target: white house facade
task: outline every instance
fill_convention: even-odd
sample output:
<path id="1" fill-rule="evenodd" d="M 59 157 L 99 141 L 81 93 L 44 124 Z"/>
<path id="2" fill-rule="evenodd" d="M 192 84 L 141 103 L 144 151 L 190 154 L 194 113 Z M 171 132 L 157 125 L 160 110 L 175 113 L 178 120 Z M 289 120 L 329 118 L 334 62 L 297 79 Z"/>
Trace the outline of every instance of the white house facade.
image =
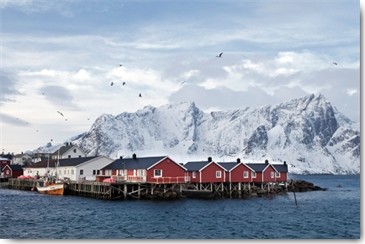
<path id="1" fill-rule="evenodd" d="M 100 174 L 100 169 L 111 163 L 114 160 L 105 156 L 96 156 L 90 157 L 69 158 L 57 160 L 47 160 L 36 163 L 30 166 L 24 168 L 24 175 L 33 177 L 38 175 L 40 177 L 48 175 L 56 176 L 61 179 L 68 179 L 72 181 L 87 180 L 92 181 L 96 180 L 96 176 Z"/>

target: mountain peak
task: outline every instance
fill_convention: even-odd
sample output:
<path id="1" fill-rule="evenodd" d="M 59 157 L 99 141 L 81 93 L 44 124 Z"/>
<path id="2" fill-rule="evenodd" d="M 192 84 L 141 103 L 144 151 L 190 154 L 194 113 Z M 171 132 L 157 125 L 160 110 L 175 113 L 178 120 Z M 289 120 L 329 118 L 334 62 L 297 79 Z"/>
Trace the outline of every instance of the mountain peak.
<path id="1" fill-rule="evenodd" d="M 239 157 L 249 161 L 255 160 L 260 161 L 267 158 L 277 162 L 290 161 L 291 173 L 360 173 L 360 163 L 358 151 L 360 141 L 358 138 L 359 132 L 349 126 L 348 120 L 342 119 L 340 124 L 336 118 L 342 118 L 340 112 L 336 111 L 322 94 L 312 94 L 307 96 L 274 106 L 270 105 L 255 108 L 205 113 L 198 108 L 194 102 L 181 102 L 173 104 L 167 104 L 160 107 L 147 106 L 134 113 L 123 113 L 115 117 L 108 114 L 101 115 L 94 124 L 90 131 L 79 137 L 76 141 L 72 141 L 91 156 L 96 153 L 109 156 L 130 154 L 134 153 L 146 155 L 151 154 L 167 154 L 177 160 L 184 158 L 198 158 L 210 156 L 228 160 Z"/>

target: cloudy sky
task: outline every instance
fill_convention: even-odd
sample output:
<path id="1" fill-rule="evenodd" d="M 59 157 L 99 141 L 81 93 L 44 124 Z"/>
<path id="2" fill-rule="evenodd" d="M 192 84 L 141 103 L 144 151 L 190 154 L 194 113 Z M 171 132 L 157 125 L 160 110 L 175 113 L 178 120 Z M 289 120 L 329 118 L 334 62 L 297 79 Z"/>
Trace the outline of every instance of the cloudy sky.
<path id="1" fill-rule="evenodd" d="M 299 0 L 295 1 L 283 0 L 256 1 L 252 0 L 229 1 L 207 0 L 186 1 L 78 0 L 49 1 L 45 0 L 0 0 L 1 21 L 1 60 L 0 81 L 1 151 L 18 153 L 34 149 L 51 141 L 55 144 L 88 130 L 97 117 L 104 113 L 116 115 L 125 112 L 134 112 L 148 105 L 156 106 L 183 101 L 194 101 L 198 107 L 206 111 L 256 107 L 269 104 L 276 104 L 313 93 L 321 93 L 341 112 L 357 123 L 360 119 L 360 2 L 353 0 Z M 222 58 L 215 57 L 223 51 Z"/>

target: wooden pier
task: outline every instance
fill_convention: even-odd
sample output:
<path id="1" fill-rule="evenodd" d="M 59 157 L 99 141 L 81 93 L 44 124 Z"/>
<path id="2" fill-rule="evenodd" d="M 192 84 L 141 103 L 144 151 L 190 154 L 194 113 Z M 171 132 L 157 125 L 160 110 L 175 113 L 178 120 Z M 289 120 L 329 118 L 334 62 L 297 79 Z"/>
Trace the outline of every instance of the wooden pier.
<path id="1" fill-rule="evenodd" d="M 65 195 L 71 195 L 87 197 L 99 199 L 115 200 L 140 199 L 161 199 L 198 198 L 212 199 L 227 198 L 245 198 L 282 193 L 286 193 L 288 189 L 283 185 L 269 183 L 265 184 L 256 185 L 252 183 L 163 183 L 155 184 L 157 183 L 120 182 L 112 183 L 89 181 L 84 181 L 76 182 L 70 181 L 65 184 Z M 7 186 L 3 186 L 11 189 L 26 190 L 34 190 L 36 185 L 36 180 L 28 179 L 9 179 Z"/>

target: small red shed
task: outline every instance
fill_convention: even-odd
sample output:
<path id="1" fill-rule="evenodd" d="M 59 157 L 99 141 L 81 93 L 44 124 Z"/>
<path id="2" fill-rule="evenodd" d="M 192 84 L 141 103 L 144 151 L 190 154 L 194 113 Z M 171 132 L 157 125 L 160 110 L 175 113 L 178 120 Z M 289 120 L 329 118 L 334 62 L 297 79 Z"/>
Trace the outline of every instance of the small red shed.
<path id="1" fill-rule="evenodd" d="M 21 165 L 5 165 L 5 166 L 2 170 L 2 176 L 6 178 L 16 178 L 21 175 L 23 175 L 23 169 Z"/>
<path id="2" fill-rule="evenodd" d="M 220 165 L 212 160 L 210 156 L 207 161 L 194 161 L 188 162 L 184 165 L 187 170 L 189 178 L 192 183 L 221 183 L 226 181 L 226 172 L 225 168 Z"/>
<path id="3" fill-rule="evenodd" d="M 252 173 L 255 171 L 247 165 L 241 162 L 242 161 L 238 158 L 236 162 L 227 162 L 219 163 L 219 165 L 220 165 L 226 169 L 226 182 L 235 183 L 239 183 L 239 182 L 243 183 L 247 183 L 252 182 Z"/>

